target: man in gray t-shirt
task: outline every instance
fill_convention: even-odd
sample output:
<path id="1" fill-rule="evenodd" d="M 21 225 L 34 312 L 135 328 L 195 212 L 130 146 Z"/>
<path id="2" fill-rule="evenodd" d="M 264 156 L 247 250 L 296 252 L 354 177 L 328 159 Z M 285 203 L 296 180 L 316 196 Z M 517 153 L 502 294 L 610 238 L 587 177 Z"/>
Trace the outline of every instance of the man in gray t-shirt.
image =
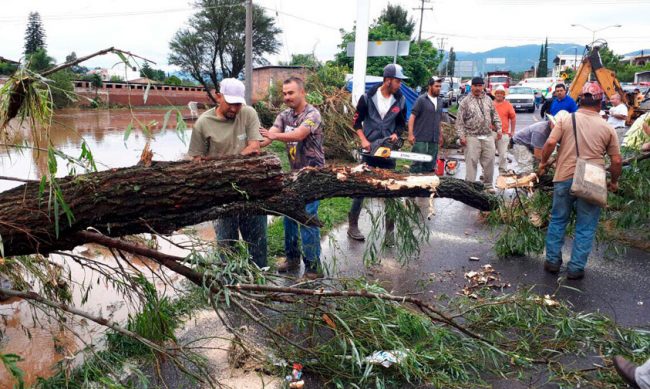
<path id="1" fill-rule="evenodd" d="M 413 173 L 432 173 L 437 159 L 439 145 L 442 144 L 440 126 L 442 119 L 443 112 L 442 101 L 440 97 L 441 85 L 441 79 L 437 78 L 431 78 L 428 83 L 428 89 L 426 93 L 418 97 L 411 111 L 410 117 L 408 121 L 408 140 L 413 145 L 412 152 L 432 155 L 432 162 L 414 162 L 409 170 Z"/>

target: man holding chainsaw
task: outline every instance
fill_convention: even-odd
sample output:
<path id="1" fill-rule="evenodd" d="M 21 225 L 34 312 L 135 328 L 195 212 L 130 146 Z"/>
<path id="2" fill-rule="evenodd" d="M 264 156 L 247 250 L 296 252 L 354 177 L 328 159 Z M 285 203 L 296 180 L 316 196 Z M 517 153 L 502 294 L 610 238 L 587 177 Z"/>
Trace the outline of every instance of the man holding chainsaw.
<path id="1" fill-rule="evenodd" d="M 428 89 L 427 93 L 418 97 L 412 109 L 408 122 L 408 141 L 413 145 L 412 151 L 416 153 L 421 153 L 431 155 L 433 161 L 429 162 L 414 162 L 411 167 L 410 172 L 414 173 L 431 172 L 437 159 L 438 150 L 439 144 L 442 144 L 442 133 L 440 130 L 443 112 L 442 108 L 443 104 L 440 95 L 442 79 L 432 77 L 428 83 Z"/>
<path id="2" fill-rule="evenodd" d="M 493 182 L 495 155 L 495 132 L 502 129 L 502 124 L 493 102 L 483 91 L 484 82 L 481 77 L 474 77 L 471 82 L 471 94 L 460 103 L 455 125 L 462 145 L 465 146 L 466 181 L 475 181 L 479 161 L 483 170 L 483 181 L 488 191 L 494 192 Z"/>
<path id="3" fill-rule="evenodd" d="M 407 79 L 402 70 L 402 66 L 395 64 L 389 64 L 383 69 L 383 83 L 372 88 L 359 99 L 354 117 L 353 126 L 360 140 L 363 151 L 370 152 L 373 147 L 372 143 L 397 143 L 400 136 L 406 126 L 406 104 L 405 99 L 400 90 L 402 80 Z M 363 241 L 365 238 L 358 228 L 358 222 L 364 198 L 354 198 L 349 215 L 349 221 L 348 236 L 355 240 Z M 369 155 L 363 155 L 363 160 L 368 166 L 386 169 L 394 169 L 396 165 L 394 159 L 377 157 Z M 390 239 L 394 226 L 394 220 L 385 219 L 386 225 L 387 243 L 391 243 Z"/>

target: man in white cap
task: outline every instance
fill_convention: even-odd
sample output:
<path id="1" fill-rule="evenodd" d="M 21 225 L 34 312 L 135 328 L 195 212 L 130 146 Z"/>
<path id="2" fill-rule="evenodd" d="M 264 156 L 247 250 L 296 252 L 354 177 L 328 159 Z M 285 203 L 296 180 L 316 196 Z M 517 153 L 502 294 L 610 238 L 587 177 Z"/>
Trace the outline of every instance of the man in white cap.
<path id="1" fill-rule="evenodd" d="M 505 99 L 506 92 L 504 86 L 500 85 L 495 89 L 494 94 L 495 98 L 494 103 L 495 108 L 499 116 L 501 123 L 501 128 L 497 130 L 496 137 L 496 146 L 499 157 L 498 169 L 500 174 L 504 174 L 507 169 L 507 153 L 510 140 L 514 135 L 516 126 L 516 114 L 514 108 L 510 102 Z"/>
<path id="2" fill-rule="evenodd" d="M 362 149 L 370 151 L 372 142 L 379 141 L 388 137 L 391 142 L 396 142 L 406 127 L 406 100 L 400 90 L 402 80 L 407 79 L 402 70 L 402 66 L 395 64 L 389 64 L 383 70 L 383 83 L 375 86 L 359 99 L 354 117 L 353 126 L 360 140 Z M 358 227 L 358 222 L 363 203 L 363 198 L 354 198 L 349 215 L 349 226 L 347 234 L 351 239 L 362 241 L 366 239 Z M 368 166 L 386 169 L 394 169 L 396 165 L 392 159 L 363 156 L 363 160 Z M 386 244 L 392 244 L 392 234 L 394 226 L 394 220 L 386 218 Z"/>
<path id="3" fill-rule="evenodd" d="M 260 154 L 260 142 L 264 139 L 259 132 L 260 122 L 256 111 L 251 107 L 245 105 L 245 88 L 242 82 L 232 77 L 221 81 L 219 91 L 216 95 L 218 106 L 207 111 L 200 115 L 193 127 L 188 153 L 190 157 L 197 161 L 236 155 L 249 155 Z M 249 254 L 253 262 L 260 267 L 266 266 L 267 258 L 267 238 L 266 234 L 267 224 L 266 215 L 237 215 L 237 216 L 218 218 L 214 223 L 218 244 L 224 247 L 232 247 L 239 237 L 240 231 L 244 240 L 248 245 Z"/>

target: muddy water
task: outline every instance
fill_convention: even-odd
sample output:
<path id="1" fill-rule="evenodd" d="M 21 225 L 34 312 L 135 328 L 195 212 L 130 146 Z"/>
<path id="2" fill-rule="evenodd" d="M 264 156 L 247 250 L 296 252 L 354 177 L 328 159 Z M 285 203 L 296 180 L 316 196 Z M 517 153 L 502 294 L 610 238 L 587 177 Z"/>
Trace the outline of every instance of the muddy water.
<path id="1" fill-rule="evenodd" d="M 96 161 L 98 170 L 134 165 L 137 161 L 148 139 L 156 160 L 176 160 L 185 158 L 190 129 L 179 135 L 176 131 L 175 112 L 171 117 L 166 129 L 161 128 L 166 110 L 149 109 L 145 110 L 62 110 L 55 114 L 50 136 L 53 146 L 71 156 L 79 156 L 82 141 L 88 145 Z M 0 340 L 0 353 L 20 355 L 24 360 L 17 365 L 25 372 L 25 381 L 28 386 L 34 383 L 38 377 L 46 377 L 53 374 L 52 366 L 62 360 L 79 361 L 75 354 L 89 343 L 101 345 L 103 328 L 85 320 L 77 320 L 68 323 L 69 329 L 64 328 L 41 313 L 35 312 L 23 301 L 14 299 L 0 305 L 0 326 L 4 335 Z M 97 283 L 98 274 L 59 256 L 50 255 L 52 261 L 68 266 L 74 282 L 94 285 L 89 300 L 82 305 L 82 288 L 74 288 L 73 295 L 75 306 L 98 316 L 108 317 L 116 321 L 123 321 L 135 307 L 124 300 L 111 285 L 103 282 Z M 47 153 L 27 149 L 20 151 L 2 146 L 0 150 L 0 176 L 39 179 L 47 168 Z M 75 248 L 77 253 L 114 266 L 115 261 L 97 246 L 88 245 Z M 155 264 L 134 260 L 135 265 L 162 289 L 162 283 L 150 273 L 159 270 Z M 20 128 L 12 122 L 16 141 L 34 143 L 33 135 L 29 128 Z M 0 389 L 11 389 L 14 383 L 5 368 L 0 365 Z M 14 181 L 0 180 L 0 192 L 21 184 Z M 131 121 L 135 123 L 135 127 L 128 140 L 124 140 L 125 130 Z M 151 136 L 138 129 L 138 122 L 151 125 Z M 65 162 L 59 159 L 59 176 L 67 175 Z M 166 252 L 173 252 L 172 247 L 164 241 L 158 242 Z M 180 280 L 174 275 L 169 275 L 174 282 Z M 186 144 L 180 139 L 184 136 Z"/>
<path id="2" fill-rule="evenodd" d="M 151 139 L 150 146 L 154 153 L 154 160 L 175 160 L 184 158 L 190 134 L 189 129 L 180 134 L 176 132 L 175 112 L 171 115 L 165 130 L 161 128 L 164 121 L 166 109 L 144 109 L 131 111 L 127 109 L 112 110 L 86 110 L 73 109 L 57 111 L 50 130 L 50 140 L 53 146 L 71 156 L 79 157 L 82 141 L 88 145 L 97 163 L 97 169 L 102 170 L 109 168 L 130 166 L 137 162 L 147 139 Z M 47 152 L 35 150 L 19 150 L 2 146 L 0 150 L 0 175 L 38 180 L 47 170 Z M 34 136 L 29 128 L 20 128 L 15 121 L 11 123 L 15 143 L 25 142 L 34 143 Z M 20 184 L 16 182 L 0 180 L 0 192 Z M 152 126 L 151 138 L 139 128 L 153 122 L 157 123 Z M 63 176 L 67 174 L 65 162 L 59 158 L 59 175 Z M 134 129 L 125 143 L 124 137 L 125 130 L 133 121 Z M 180 135 L 184 136 L 185 143 L 180 139 Z M 187 121 L 187 127 L 191 127 L 192 123 Z M 185 108 L 181 113 L 188 115 Z"/>

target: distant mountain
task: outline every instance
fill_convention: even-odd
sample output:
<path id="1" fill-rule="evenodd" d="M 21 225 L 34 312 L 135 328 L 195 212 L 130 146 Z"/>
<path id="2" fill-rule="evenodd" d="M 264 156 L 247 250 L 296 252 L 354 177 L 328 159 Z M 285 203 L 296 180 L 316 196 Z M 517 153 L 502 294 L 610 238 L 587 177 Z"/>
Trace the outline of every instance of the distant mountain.
<path id="1" fill-rule="evenodd" d="M 538 63 L 541 45 L 526 45 L 511 47 L 501 47 L 480 53 L 458 52 L 456 54 L 457 61 L 472 61 L 474 64 L 473 68 L 475 75 L 479 73 L 483 74 L 488 71 L 497 70 L 509 70 L 513 72 L 521 72 L 529 69 Z M 581 57 L 583 55 L 584 45 L 569 43 L 564 44 L 554 43 L 550 43 L 548 52 L 549 58 L 549 68 L 552 68 L 552 61 L 555 56 L 559 54 L 574 54 Z M 500 62 L 503 58 L 503 63 L 494 64 L 494 62 Z M 489 64 L 486 62 L 493 62 Z"/>

